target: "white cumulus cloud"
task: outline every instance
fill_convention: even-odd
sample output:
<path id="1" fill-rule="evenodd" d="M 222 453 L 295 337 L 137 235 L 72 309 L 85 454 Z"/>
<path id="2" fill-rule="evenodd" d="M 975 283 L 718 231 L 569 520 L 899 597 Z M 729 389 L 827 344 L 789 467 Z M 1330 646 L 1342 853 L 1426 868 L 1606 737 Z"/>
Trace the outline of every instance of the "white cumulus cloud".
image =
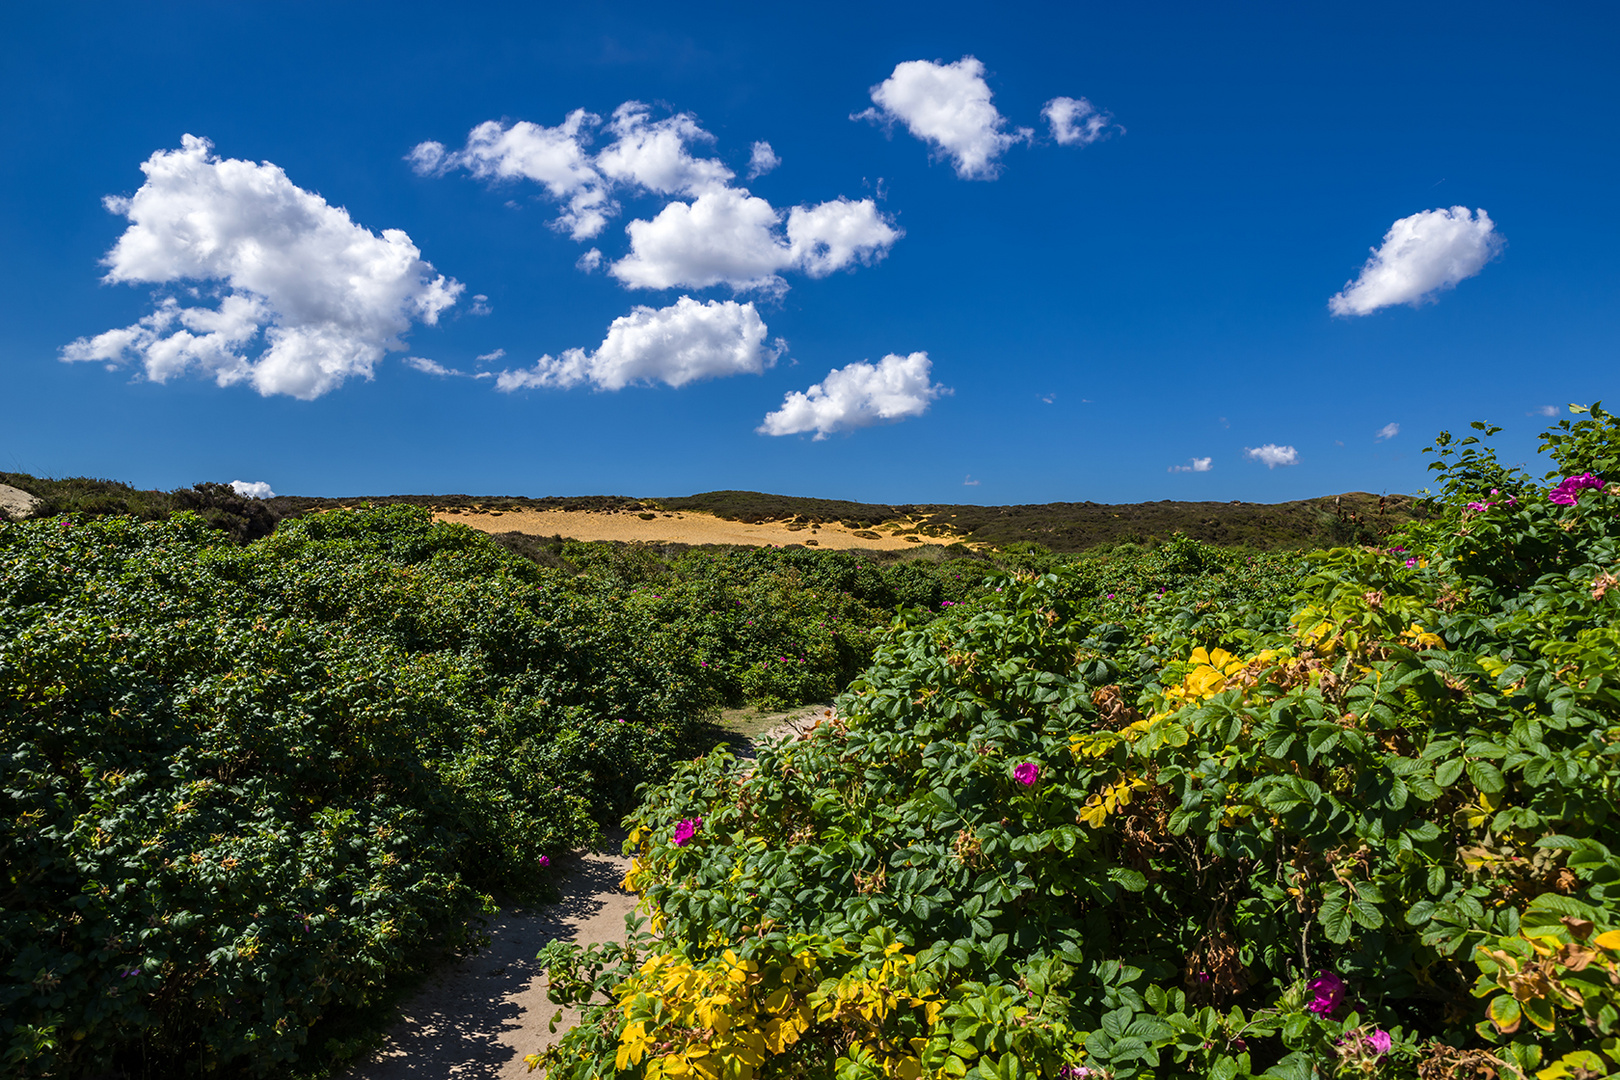
<path id="1" fill-rule="evenodd" d="M 668 195 L 693 195 L 725 186 L 734 174 L 717 160 L 694 157 L 688 150 L 689 143 L 714 142 L 714 137 L 700 127 L 693 116 L 683 113 L 656 121 L 651 120 L 649 107 L 639 102 L 629 101 L 617 108 L 607 129 L 617 138 L 596 156 L 596 164 L 603 174 L 621 183 L 637 186 L 651 192 Z"/>
<path id="2" fill-rule="evenodd" d="M 1207 472 L 1212 470 L 1212 457 L 1195 458 L 1190 458 L 1187 464 L 1169 466 L 1167 471 L 1174 473 L 1189 472 Z"/>
<path id="3" fill-rule="evenodd" d="M 1010 146 L 1033 138 L 1031 128 L 1011 128 L 992 102 L 992 93 L 984 78 L 985 66 L 976 58 L 968 55 L 953 63 L 921 60 L 898 63 L 890 77 L 870 90 L 873 107 L 851 117 L 889 123 L 900 121 L 916 137 L 951 159 L 958 176 L 967 179 L 994 179 L 999 171 L 998 157 Z"/>
<path id="4" fill-rule="evenodd" d="M 931 362 L 926 352 L 915 352 L 907 356 L 888 354 L 877 365 L 862 361 L 831 371 L 823 380 L 803 392 L 795 391 L 785 395 L 782 407 L 766 416 L 758 432 L 778 436 L 814 431 L 817 441 L 836 431 L 853 429 L 924 414 L 932 400 L 951 391 L 930 381 Z"/>
<path id="5" fill-rule="evenodd" d="M 587 274 L 605 267 L 628 288 L 703 288 L 724 284 L 736 290 L 786 291 L 782 273 L 793 269 L 816 277 L 882 258 L 902 233 L 878 212 L 874 201 L 840 199 L 782 210 L 732 183 L 735 174 L 717 159 L 694 154 L 691 147 L 716 141 L 688 112 L 655 120 L 648 105 L 631 100 L 619 106 L 608 122 L 582 109 L 569 114 L 561 125 L 549 128 L 529 122 L 485 122 L 471 130 L 465 148 L 453 152 L 436 142 L 422 142 L 406 157 L 420 174 L 437 176 L 458 168 L 484 179 L 527 179 L 540 183 L 563 207 L 556 225 L 582 241 L 597 237 L 620 208 L 616 194 L 656 195 L 675 198 L 650 219 L 634 219 L 626 226 L 631 251 L 614 262 L 594 246 L 577 260 L 576 267 Z M 748 175 L 752 179 L 781 164 L 769 143 L 753 143 Z M 611 138 L 598 152 L 590 148 L 597 135 Z"/>
<path id="6" fill-rule="evenodd" d="M 403 230 L 387 229 L 379 236 L 352 221 L 347 211 L 293 184 L 278 165 L 215 157 L 207 140 L 186 134 L 181 149 L 155 152 L 141 167 L 147 179 L 132 197 L 105 199 L 107 207 L 131 223 L 104 260 L 107 282 L 168 286 L 184 282 L 212 285 L 218 306 L 185 306 L 173 295 L 159 300 L 156 310 L 132 325 L 74 341 L 60 351 L 63 361 L 142 362 L 147 377 L 160 383 L 195 367 L 211 374 L 220 386 L 247 380 L 260 394 L 314 399 L 356 376 L 368 378 L 387 351 L 405 348 L 400 338 L 415 322 L 435 324 L 440 313 L 455 303 L 464 286 L 435 272 Z M 255 357 L 250 349 L 261 337 L 263 346 Z"/>
<path id="7" fill-rule="evenodd" d="M 251 482 L 239 480 L 230 481 L 230 486 L 237 494 L 248 498 L 259 499 L 275 498 L 275 493 L 267 482 L 259 481 Z"/>
<path id="8" fill-rule="evenodd" d="M 1375 441 L 1384 441 L 1394 437 L 1400 432 L 1400 424 L 1391 422 L 1380 429 L 1375 436 Z"/>
<path id="9" fill-rule="evenodd" d="M 780 293 L 787 288 L 779 273 L 794 268 L 817 278 L 859 263 L 880 259 L 903 233 L 887 222 L 870 199 L 856 201 L 842 198 L 810 207 L 795 207 L 789 212 L 784 236 L 781 211 L 741 188 L 724 188 L 704 193 L 690 203 L 671 202 L 652 221 L 634 220 L 627 226 L 632 252 L 611 266 L 610 272 L 629 288 L 702 288 L 723 283 L 738 291 L 757 290 Z"/>
<path id="10" fill-rule="evenodd" d="M 1356 279 L 1328 301 L 1334 315 L 1365 315 L 1381 308 L 1399 304 L 1416 304 L 1475 275 L 1501 250 L 1504 240 L 1483 208 L 1472 214 L 1466 207 L 1424 211 L 1395 221 Z"/>
<path id="11" fill-rule="evenodd" d="M 1111 115 L 1099 109 L 1085 98 L 1073 98 L 1060 96 L 1048 101 L 1042 110 L 1042 114 L 1048 121 L 1054 140 L 1061 145 L 1088 146 L 1104 138 L 1116 129 L 1122 133 L 1124 129 L 1113 123 Z"/>
<path id="12" fill-rule="evenodd" d="M 541 184 L 554 199 L 566 204 L 557 224 L 578 240 L 598 236 L 616 207 L 608 195 L 608 182 L 597 169 L 586 149 L 589 129 L 599 124 L 601 119 L 581 108 L 569 114 L 561 125 L 549 127 L 522 120 L 509 125 L 490 120 L 473 127 L 463 149 L 449 153 L 442 144 L 429 141 L 417 145 L 406 158 L 420 175 L 441 175 L 453 169 L 463 169 L 478 178 L 500 180 L 525 179 Z"/>
<path id="13" fill-rule="evenodd" d="M 750 162 L 747 175 L 750 181 L 773 170 L 781 164 L 780 158 L 774 151 L 769 142 L 763 141 L 757 141 L 752 144 Z"/>
<path id="14" fill-rule="evenodd" d="M 1294 446 L 1282 446 L 1267 443 L 1257 448 L 1245 448 L 1245 455 L 1250 459 L 1262 462 L 1270 469 L 1279 466 L 1291 466 L 1298 463 L 1298 452 Z"/>
<path id="15" fill-rule="evenodd" d="M 641 305 L 613 321 L 602 344 L 594 351 L 571 348 L 557 357 L 543 356 L 532 369 L 500 372 L 496 380 L 497 389 L 506 392 L 529 388 L 568 388 L 587 381 L 600 390 L 617 391 L 633 383 L 648 384 L 660 382 L 676 388 L 698 380 L 742 374 L 760 374 L 774 364 L 785 345 L 779 340 L 771 346 L 766 345 L 767 328 L 753 304 L 712 300 L 702 304 L 683 295 L 674 305 L 660 309 Z"/>

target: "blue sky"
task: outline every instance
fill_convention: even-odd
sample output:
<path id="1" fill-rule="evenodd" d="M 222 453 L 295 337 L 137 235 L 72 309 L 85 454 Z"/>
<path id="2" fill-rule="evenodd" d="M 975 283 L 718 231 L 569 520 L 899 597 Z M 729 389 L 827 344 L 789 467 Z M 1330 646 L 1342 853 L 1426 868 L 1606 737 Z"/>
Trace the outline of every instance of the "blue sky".
<path id="1" fill-rule="evenodd" d="M 31 5 L 12 14 L 0 44 L 1 385 L 0 470 L 113 477 L 164 489 L 204 480 L 261 480 L 280 493 L 678 494 L 732 488 L 887 502 L 1280 500 L 1351 490 L 1409 492 L 1425 485 L 1423 447 L 1436 431 L 1484 418 L 1505 425 L 1509 457 L 1529 458 L 1545 407 L 1609 397 L 1620 338 L 1616 14 L 1602 5 L 1064 5 L 717 5 L 483 6 L 472 12 L 399 4 Z"/>

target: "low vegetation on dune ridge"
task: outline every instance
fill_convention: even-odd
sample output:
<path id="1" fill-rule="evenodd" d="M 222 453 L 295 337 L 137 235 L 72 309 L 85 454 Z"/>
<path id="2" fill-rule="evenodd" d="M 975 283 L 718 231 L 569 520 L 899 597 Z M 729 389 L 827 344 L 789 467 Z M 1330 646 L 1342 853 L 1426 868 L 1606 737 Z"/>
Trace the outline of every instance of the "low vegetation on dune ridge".
<path id="1" fill-rule="evenodd" d="M 1274 550 L 1366 541 L 1409 522 L 1422 511 L 1421 501 L 1407 496 L 1381 496 L 1357 493 L 1275 504 L 1160 501 L 1134 504 L 1060 503 L 995 506 L 937 504 L 881 505 L 732 491 L 657 500 L 660 508 L 709 512 L 723 518 L 749 522 L 786 521 L 803 523 L 836 521 L 853 528 L 912 531 L 931 537 L 948 537 L 997 548 L 1016 543 L 1037 543 L 1057 553 L 1075 553 L 1117 543 L 1156 544 L 1179 535 L 1214 544 Z"/>
<path id="2" fill-rule="evenodd" d="M 626 848 L 649 927 L 619 945 L 546 949 L 553 1000 L 587 1006 L 582 1022 L 530 1062 L 554 1080 L 1078 1078 L 1598 1078 L 1620 1069 L 1620 428 L 1596 405 L 1545 433 L 1546 481 L 1500 464 L 1481 433 L 1435 441 L 1439 515 L 1377 545 L 1313 553 L 1294 588 L 1228 574 L 1159 591 L 1103 592 L 1070 569 L 1024 574 L 934 620 L 901 624 L 838 701 L 835 718 L 744 763 L 719 750 L 644 793 Z M 1184 540 L 1169 546 L 1194 561 L 1210 550 Z"/>
<path id="3" fill-rule="evenodd" d="M 778 522 L 805 525 L 836 522 L 850 528 L 967 541 L 979 548 L 1035 543 L 1057 553 L 1077 553 L 1124 542 L 1152 546 L 1179 534 L 1217 545 L 1279 550 L 1369 541 L 1423 513 L 1420 499 L 1353 493 L 1275 504 L 1159 501 L 1139 504 L 1059 503 L 1006 506 L 948 505 L 887 505 L 738 491 L 720 491 L 681 497 L 642 499 L 618 496 L 523 497 L 519 496 L 403 495 L 338 498 L 279 496 L 257 501 L 237 494 L 227 484 L 207 483 L 170 492 L 142 491 L 116 481 L 79 478 L 52 480 L 16 473 L 0 473 L 0 481 L 42 498 L 43 513 L 126 514 L 153 521 L 187 509 L 243 542 L 268 534 L 279 520 L 330 509 L 358 505 L 412 505 L 448 511 L 560 510 L 650 514 L 689 511 L 750 523 Z"/>

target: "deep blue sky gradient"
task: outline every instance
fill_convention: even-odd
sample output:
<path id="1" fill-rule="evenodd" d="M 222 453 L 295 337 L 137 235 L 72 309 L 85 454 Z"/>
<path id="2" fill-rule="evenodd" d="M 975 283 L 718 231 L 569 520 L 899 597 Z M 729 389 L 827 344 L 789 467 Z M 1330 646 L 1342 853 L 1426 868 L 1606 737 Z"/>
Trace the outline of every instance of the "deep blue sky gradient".
<path id="1" fill-rule="evenodd" d="M 462 13 L 438 4 L 14 5 L 0 34 L 0 469 L 173 487 L 201 480 L 267 480 L 280 493 L 684 494 L 727 487 L 885 502 L 1281 500 L 1352 490 L 1407 492 L 1425 484 L 1421 447 L 1477 418 L 1504 424 L 1510 458 L 1532 453 L 1535 408 L 1610 397 L 1620 348 L 1620 17 L 1611 5 L 484 5 Z M 197 377 L 166 383 L 57 359 L 62 346 L 150 311 L 144 287 L 102 284 L 100 263 L 126 224 L 99 202 L 133 192 L 153 151 L 178 147 L 183 133 L 214 141 L 217 154 L 277 165 L 374 232 L 401 227 L 442 274 L 490 297 L 493 314 L 474 318 L 465 298 L 438 327 L 416 327 L 411 352 L 452 366 L 501 347 L 515 367 L 543 354 L 596 346 L 612 318 L 681 295 L 728 299 L 727 289 L 631 291 L 573 267 L 583 247 L 547 226 L 556 210 L 535 186 L 416 176 L 402 158 L 415 143 L 461 145 L 473 124 L 496 117 L 557 125 L 572 108 L 606 114 L 630 98 L 695 113 L 740 181 L 777 206 L 873 194 L 907 233 L 879 264 L 815 281 L 797 274 L 780 302 L 757 301 L 790 352 L 764 376 L 738 376 L 679 388 L 495 392 L 488 381 L 433 379 L 399 363 L 308 403 Z M 1128 130 L 1087 148 L 1014 146 L 997 181 L 962 181 L 927 146 L 850 117 L 898 62 L 967 55 L 986 64 L 997 106 L 1015 124 L 1038 127 L 1041 104 L 1059 94 L 1092 100 Z M 1443 206 L 1485 208 L 1508 243 L 1500 257 L 1434 303 L 1336 319 L 1326 307 L 1397 218 Z M 922 417 L 816 440 L 753 430 L 784 396 L 853 361 L 928 351 L 936 379 L 953 389 Z M 661 204 L 631 199 L 597 245 L 613 258 L 625 250 L 624 225 Z M 782 165 L 753 183 L 742 180 L 753 140 L 768 140 Z M 1287 443 L 1300 463 L 1267 470 L 1243 448 Z M 1211 455 L 1207 473 L 1169 473 L 1167 467 Z"/>

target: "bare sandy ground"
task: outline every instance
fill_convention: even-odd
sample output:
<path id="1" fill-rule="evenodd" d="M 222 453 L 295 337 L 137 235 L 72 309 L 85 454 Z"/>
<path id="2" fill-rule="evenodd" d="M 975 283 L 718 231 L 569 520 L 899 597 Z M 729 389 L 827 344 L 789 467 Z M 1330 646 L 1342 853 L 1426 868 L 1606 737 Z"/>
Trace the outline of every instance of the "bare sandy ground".
<path id="1" fill-rule="evenodd" d="M 462 1080 L 510 1080 L 532 1076 L 522 1058 L 541 1050 L 578 1020 L 573 1010 L 565 1010 L 555 1037 L 549 1031 L 550 1018 L 560 1010 L 546 999 L 546 977 L 535 957 L 540 948 L 559 937 L 586 944 L 624 939 L 624 917 L 633 910 L 636 897 L 618 889 L 631 860 L 615 854 L 586 853 L 557 861 L 564 871 L 559 883 L 565 897 L 559 904 L 539 910 L 505 909 L 490 924 L 491 944 L 476 954 L 437 973 L 407 1006 L 379 1052 L 351 1069 L 344 1080 L 424 1080 L 442 1078 Z"/>
<path id="2" fill-rule="evenodd" d="M 401 1018 L 389 1031 L 383 1048 L 348 1071 L 344 1080 L 512 1080 L 532 1076 L 522 1058 L 540 1051 L 578 1021 L 576 1010 L 564 1010 L 555 1036 L 548 1028 L 559 1008 L 547 1000 L 545 974 L 534 956 L 547 943 L 562 937 L 583 944 L 623 940 L 626 915 L 633 911 L 637 897 L 618 888 L 631 861 L 615 853 L 585 852 L 557 859 L 562 901 L 546 909 L 504 909 L 488 927 L 492 942 L 479 952 L 434 974 L 401 1012 Z M 731 717 L 724 724 L 735 731 L 738 756 L 752 756 L 756 742 L 801 734 L 829 711 L 823 705 L 780 713 Z M 617 851 L 619 837 L 609 843 Z"/>
<path id="3" fill-rule="evenodd" d="M 726 544 L 756 546 L 800 544 L 827 549 L 863 549 L 894 550 L 952 543 L 955 539 L 898 535 L 886 526 L 876 530 L 878 538 L 855 536 L 855 531 L 836 523 L 791 528 L 784 522 L 753 524 L 722 519 L 710 514 L 694 512 L 659 513 L 649 521 L 632 512 L 514 510 L 505 512 L 484 511 L 434 512 L 435 519 L 462 523 L 490 533 L 514 531 L 540 536 L 560 536 L 581 540 L 634 541 L 691 544 Z"/>

